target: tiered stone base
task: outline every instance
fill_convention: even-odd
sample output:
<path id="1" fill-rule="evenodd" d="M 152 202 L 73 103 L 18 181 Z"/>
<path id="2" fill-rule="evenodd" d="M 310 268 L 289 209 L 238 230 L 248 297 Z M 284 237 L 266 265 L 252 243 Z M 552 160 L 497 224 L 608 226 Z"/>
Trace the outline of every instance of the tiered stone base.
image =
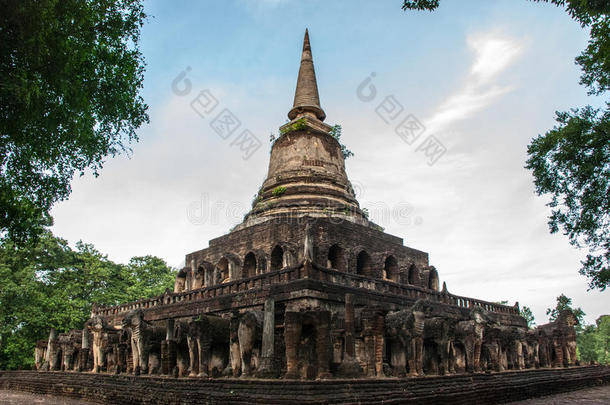
<path id="1" fill-rule="evenodd" d="M 326 380 L 320 381 L 224 379 L 178 379 L 159 377 L 54 372 L 14 371 L 0 372 L 0 389 L 18 390 L 41 394 L 57 395 L 83 399 L 102 404 L 198 404 L 203 403 L 260 404 L 378 404 L 493 404 L 526 399 L 539 396 L 579 389 L 595 385 L 610 384 L 610 367 L 595 366 L 564 369 L 546 369 L 499 373 L 401 379 Z"/>

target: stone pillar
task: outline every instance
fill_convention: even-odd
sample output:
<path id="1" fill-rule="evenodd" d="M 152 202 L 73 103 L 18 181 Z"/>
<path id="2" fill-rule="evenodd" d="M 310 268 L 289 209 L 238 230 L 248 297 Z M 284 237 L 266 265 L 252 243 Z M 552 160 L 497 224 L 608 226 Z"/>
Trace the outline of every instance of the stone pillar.
<path id="1" fill-rule="evenodd" d="M 378 377 L 384 376 L 383 369 L 384 341 L 384 315 L 378 312 L 375 314 L 374 321 L 373 329 L 374 337 L 374 343 L 375 347 L 374 350 L 375 372 Z"/>
<path id="2" fill-rule="evenodd" d="M 209 362 L 211 355 L 211 336 L 208 332 L 205 335 L 197 339 L 197 343 L 199 348 L 199 377 L 208 377 Z"/>
<path id="3" fill-rule="evenodd" d="M 190 275 L 188 275 L 185 279 L 185 290 L 188 291 L 192 289 L 193 288 L 196 271 L 195 266 L 195 260 L 191 259 L 190 267 L 191 267 Z"/>
<path id="4" fill-rule="evenodd" d="M 283 268 L 293 266 L 295 263 L 294 257 L 290 251 L 286 250 L 283 255 Z"/>
<path id="5" fill-rule="evenodd" d="M 285 377 L 287 379 L 295 379 L 299 378 L 298 365 L 298 347 L 301 336 L 302 326 L 302 320 L 299 312 L 286 312 L 284 320 L 284 335 L 286 355 L 287 371 Z"/>
<path id="6" fill-rule="evenodd" d="M 79 366 L 78 371 L 88 371 L 90 368 L 88 362 L 90 350 L 89 332 L 86 326 L 82 331 L 82 338 L 81 349 L 79 352 Z"/>
<path id="7" fill-rule="evenodd" d="M 165 340 L 161 342 L 161 373 L 165 375 L 169 375 L 173 374 L 173 371 L 176 366 L 176 342 L 172 340 Z"/>
<path id="8" fill-rule="evenodd" d="M 82 338 L 81 343 L 82 349 L 88 349 L 90 348 L 89 335 L 88 331 L 86 328 L 82 330 Z"/>
<path id="9" fill-rule="evenodd" d="M 367 377 L 374 377 L 375 375 L 374 359 L 375 353 L 374 354 L 375 347 L 374 336 L 372 335 L 370 330 L 365 330 L 364 340 L 366 361 L 366 366 L 365 373 Z"/>
<path id="10" fill-rule="evenodd" d="M 128 357 L 130 357 L 128 353 L 128 343 L 124 341 L 120 341 L 118 345 L 118 368 L 119 372 L 127 372 L 128 370 Z"/>
<path id="11" fill-rule="evenodd" d="M 175 322 L 175 320 L 173 319 L 167 319 L 166 324 L 166 340 L 174 340 Z"/>
<path id="12" fill-rule="evenodd" d="M 238 337 L 239 315 L 236 313 L 234 313 L 230 320 L 229 333 L 230 355 L 230 359 L 232 374 L 234 377 L 238 377 L 241 373 L 241 356 L 239 342 Z"/>
<path id="13" fill-rule="evenodd" d="M 177 356 L 176 349 L 176 343 L 174 339 L 174 331 L 175 321 L 172 319 L 168 319 L 166 326 L 166 340 L 161 342 L 161 373 L 167 375 L 172 374 L 174 369 L 176 366 L 176 360 Z"/>
<path id="14" fill-rule="evenodd" d="M 330 326 L 330 320 L 331 316 L 329 311 L 321 311 L 316 314 L 317 319 L 316 332 L 317 371 L 317 378 L 322 379 L 331 377 L 330 369 L 331 351 Z"/>
<path id="15" fill-rule="evenodd" d="M 192 377 L 196 376 L 198 372 L 198 362 L 196 362 L 199 354 L 199 350 L 197 342 L 195 338 L 187 334 L 187 341 L 189 353 L 189 376 Z"/>
<path id="16" fill-rule="evenodd" d="M 275 302 L 273 298 L 267 298 L 264 305 L 264 312 L 262 341 L 261 360 L 258 373 L 261 377 L 266 376 L 272 376 L 276 373 L 273 367 L 274 352 L 275 340 L 274 342 L 275 334 Z"/>
<path id="17" fill-rule="evenodd" d="M 231 261 L 228 261 L 228 269 L 230 281 L 233 281 L 238 279 L 238 269 L 236 265 Z"/>
<path id="18" fill-rule="evenodd" d="M 55 328 L 51 328 L 48 341 L 46 354 L 46 358 L 44 363 L 42 369 L 46 371 L 49 370 L 55 370 L 57 366 L 57 348 L 58 342 L 57 333 Z"/>
<path id="19" fill-rule="evenodd" d="M 216 284 L 216 272 L 215 268 L 213 269 L 209 269 L 211 268 L 204 267 L 204 279 L 202 287 L 206 287 L 206 288 Z"/>
<path id="20" fill-rule="evenodd" d="M 363 313 L 364 341 L 366 353 L 366 368 L 365 372 L 368 377 L 383 376 L 383 322 L 384 322 L 382 314 L 378 311 L 369 309 Z"/>
<path id="21" fill-rule="evenodd" d="M 351 359 L 355 359 L 354 325 L 354 317 L 353 294 L 346 294 L 345 297 L 345 356 Z"/>
<path id="22" fill-rule="evenodd" d="M 393 372 L 393 376 L 398 377 L 404 377 L 406 374 L 406 351 L 404 346 L 397 340 L 391 342 L 391 354 L 390 363 L 392 367 Z M 414 364 L 412 368 L 415 368 Z"/>
<path id="23" fill-rule="evenodd" d="M 338 375 L 345 377 L 357 377 L 361 375 L 362 371 L 360 364 L 356 361 L 355 350 L 355 317 L 353 301 L 353 294 L 345 294 L 345 335 L 344 339 L 345 343 L 345 350 L 342 362 L 338 370 Z"/>

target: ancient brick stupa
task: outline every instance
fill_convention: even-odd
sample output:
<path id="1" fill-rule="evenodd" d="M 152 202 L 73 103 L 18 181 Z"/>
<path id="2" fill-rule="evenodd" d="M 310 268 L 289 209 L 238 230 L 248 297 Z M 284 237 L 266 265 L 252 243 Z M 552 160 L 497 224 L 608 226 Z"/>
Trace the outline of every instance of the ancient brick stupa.
<path id="1" fill-rule="evenodd" d="M 439 286 L 439 277 L 425 252 L 404 246 L 401 238 L 384 233 L 380 227 L 370 222 L 361 210 L 346 173 L 341 146 L 332 135 L 320 103 L 309 38 L 306 31 L 293 106 L 288 113 L 290 121 L 280 128 L 280 137 L 273 143 L 267 176 L 250 211 L 233 231 L 209 242 L 209 247 L 186 255 L 186 266 L 178 273 L 174 290 L 157 297 L 112 307 L 95 307 L 83 331 L 49 335 L 49 340 L 40 342 L 36 350 L 37 364 L 41 369 L 72 369 L 84 371 L 210 377 L 264 377 L 294 379 L 381 377 L 562 366 L 575 363 L 574 317 L 566 311 L 555 322 L 529 331 L 517 305 L 507 306 L 452 294 Z"/>

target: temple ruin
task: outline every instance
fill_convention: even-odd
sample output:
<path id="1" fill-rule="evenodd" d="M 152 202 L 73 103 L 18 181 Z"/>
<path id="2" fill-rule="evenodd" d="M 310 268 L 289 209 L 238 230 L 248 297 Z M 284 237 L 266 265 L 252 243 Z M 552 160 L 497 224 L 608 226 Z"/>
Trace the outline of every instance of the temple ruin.
<path id="1" fill-rule="evenodd" d="M 159 374 L 177 377 L 228 378 L 236 377 L 302 379 L 398 377 L 572 366 L 576 364 L 575 318 L 571 312 L 562 312 L 556 321 L 529 330 L 517 307 L 450 294 L 425 252 L 403 245 L 403 239 L 387 234 L 362 211 L 346 173 L 340 144 L 333 136 L 320 103 L 309 38 L 306 31 L 293 106 L 288 113 L 289 122 L 280 127 L 280 136 L 272 143 L 268 174 L 243 222 L 227 234 L 210 241 L 207 248 L 186 254 L 186 266 L 178 272 L 174 289 L 156 297 L 111 307 L 94 307 L 84 329 L 61 333 L 51 331 L 48 341 L 39 341 L 36 347 L 36 369 L 106 373 Z"/>

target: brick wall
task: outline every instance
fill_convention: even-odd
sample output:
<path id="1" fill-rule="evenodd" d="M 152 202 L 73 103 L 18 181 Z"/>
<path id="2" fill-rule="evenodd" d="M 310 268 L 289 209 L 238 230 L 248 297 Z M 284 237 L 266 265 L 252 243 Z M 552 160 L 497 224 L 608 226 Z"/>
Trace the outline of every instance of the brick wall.
<path id="1" fill-rule="evenodd" d="M 590 386 L 610 383 L 610 367 L 595 366 L 564 369 L 546 369 L 488 374 L 462 375 L 400 379 L 299 381 L 295 380 L 195 379 L 178 379 L 158 377 L 51 372 L 13 371 L 0 372 L 0 388 L 7 390 L 20 390 L 34 393 L 58 395 L 84 399 L 102 404 L 190 404 L 211 403 L 252 404 L 257 403 L 294 405 L 296 399 L 301 404 L 355 404 L 359 403 L 376 404 L 409 404 L 413 403 L 456 404 L 495 404 L 579 389 Z"/>

